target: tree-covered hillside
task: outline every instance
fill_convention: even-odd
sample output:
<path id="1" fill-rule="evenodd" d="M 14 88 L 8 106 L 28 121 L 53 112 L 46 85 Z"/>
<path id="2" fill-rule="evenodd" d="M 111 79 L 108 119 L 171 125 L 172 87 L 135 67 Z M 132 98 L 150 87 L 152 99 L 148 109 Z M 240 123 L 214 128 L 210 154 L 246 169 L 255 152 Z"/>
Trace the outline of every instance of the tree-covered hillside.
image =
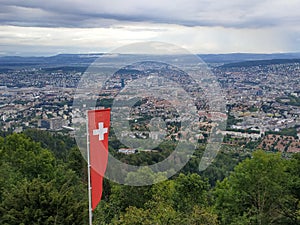
<path id="1" fill-rule="evenodd" d="M 251 154 L 227 150 L 220 152 L 214 163 L 205 172 L 199 172 L 197 168 L 203 151 L 200 147 L 188 164 L 178 173 L 170 179 L 150 186 L 135 187 L 117 184 L 104 179 L 104 191 L 102 199 L 94 214 L 94 224 L 164 224 L 242 225 L 266 225 L 271 224 L 293 225 L 300 224 L 300 154 L 294 154 L 291 159 L 282 158 L 280 154 L 268 153 L 261 151 L 256 151 Z M 3 135 L 0 139 L 0 161 L 1 165 L 0 188 L 0 224 L 12 225 L 17 224 L 88 224 L 88 206 L 86 165 L 74 140 L 66 135 L 34 130 L 28 130 L 21 134 Z M 123 160 L 132 164 L 137 163 L 141 160 L 148 160 L 152 163 L 164 156 L 159 153 L 147 153 L 152 155 L 141 155 L 140 158 L 125 156 Z M 163 178 L 164 174 L 155 174 L 145 166 L 138 174 L 142 179 L 159 180 Z M 128 181 L 135 178 L 130 174 L 126 177 Z"/>

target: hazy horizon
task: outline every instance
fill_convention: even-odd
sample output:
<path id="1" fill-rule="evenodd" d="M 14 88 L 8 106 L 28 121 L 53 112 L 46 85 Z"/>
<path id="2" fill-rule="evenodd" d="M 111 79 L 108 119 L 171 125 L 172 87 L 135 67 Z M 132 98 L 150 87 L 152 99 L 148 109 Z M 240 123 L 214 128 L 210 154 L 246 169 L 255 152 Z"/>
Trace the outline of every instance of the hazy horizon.
<path id="1" fill-rule="evenodd" d="M 72 52 L 60 52 L 62 53 L 51 54 L 47 53 L 27 54 L 29 53 L 21 54 L 16 54 L 0 55 L 0 59 L 2 57 L 52 57 L 60 55 L 93 55 L 110 54 L 110 52 L 78 52 L 80 53 Z M 300 58 L 300 51 L 298 52 L 274 52 L 270 53 L 256 52 L 252 53 L 248 52 L 237 52 L 215 53 L 194 53 L 197 55 L 298 55 L 298 53 Z"/>

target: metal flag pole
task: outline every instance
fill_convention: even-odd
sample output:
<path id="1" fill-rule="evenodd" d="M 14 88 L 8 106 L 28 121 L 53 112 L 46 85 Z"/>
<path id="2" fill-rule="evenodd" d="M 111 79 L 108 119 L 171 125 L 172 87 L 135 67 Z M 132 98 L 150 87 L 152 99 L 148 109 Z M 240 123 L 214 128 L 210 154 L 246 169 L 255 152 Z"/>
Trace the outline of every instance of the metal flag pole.
<path id="1" fill-rule="evenodd" d="M 88 116 L 88 110 L 86 113 L 86 123 L 87 141 L 87 155 L 88 173 L 88 190 L 89 208 L 89 225 L 92 225 L 92 203 L 91 188 L 92 190 L 91 183 L 91 177 L 90 166 L 91 168 L 90 161 L 90 148 L 89 137 Z"/>

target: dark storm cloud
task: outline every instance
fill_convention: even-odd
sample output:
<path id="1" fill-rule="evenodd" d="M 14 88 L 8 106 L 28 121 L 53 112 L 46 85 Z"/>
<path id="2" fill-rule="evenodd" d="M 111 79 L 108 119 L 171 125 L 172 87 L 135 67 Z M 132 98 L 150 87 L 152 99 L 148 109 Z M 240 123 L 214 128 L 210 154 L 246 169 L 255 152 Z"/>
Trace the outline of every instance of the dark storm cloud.
<path id="1" fill-rule="evenodd" d="M 234 27 L 241 28 L 246 27 L 260 27 L 275 26 L 286 21 L 298 21 L 298 13 L 293 5 L 298 1 L 292 0 L 288 4 L 281 0 L 266 1 L 230 0 L 220 1 L 214 0 L 210 1 L 206 0 L 154 0 L 150 1 L 138 0 L 67 0 L 54 0 L 50 1 L 28 0 L 24 1 L 20 0 L 0 0 L 1 7 L 0 12 L 0 24 L 5 25 L 52 27 L 104 27 L 123 22 L 141 22 L 156 23 L 177 24 L 187 26 L 211 26 Z"/>

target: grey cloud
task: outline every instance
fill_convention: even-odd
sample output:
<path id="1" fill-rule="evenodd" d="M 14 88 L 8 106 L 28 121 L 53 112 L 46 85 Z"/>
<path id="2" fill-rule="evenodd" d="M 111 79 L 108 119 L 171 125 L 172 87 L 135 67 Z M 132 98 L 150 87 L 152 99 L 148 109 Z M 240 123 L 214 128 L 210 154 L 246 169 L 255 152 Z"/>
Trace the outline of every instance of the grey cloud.
<path id="1" fill-rule="evenodd" d="M 291 21 L 299 21 L 297 9 L 292 7 L 288 7 L 289 3 L 282 0 L 251 1 L 245 0 L 226 0 L 222 1 L 212 0 L 190 0 L 186 1 L 182 0 L 154 0 L 150 1 L 138 0 L 86 0 L 57 0 L 47 1 L 29 0 L 25 1 L 19 0 L 2 0 L 0 12 L 0 24 L 10 25 L 25 26 L 54 27 L 100 27 L 113 25 L 122 22 L 143 22 L 156 23 L 177 24 L 187 26 L 215 26 L 245 28 L 276 26 Z"/>

